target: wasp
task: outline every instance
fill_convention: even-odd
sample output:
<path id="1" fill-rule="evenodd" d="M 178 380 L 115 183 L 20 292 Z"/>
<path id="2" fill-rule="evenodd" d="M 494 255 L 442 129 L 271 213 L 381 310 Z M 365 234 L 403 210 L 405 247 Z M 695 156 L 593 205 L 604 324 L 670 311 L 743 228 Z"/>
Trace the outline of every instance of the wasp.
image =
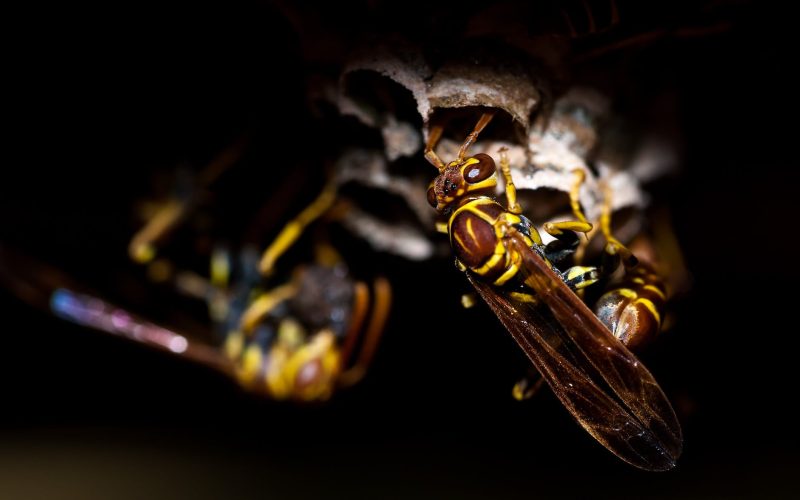
<path id="1" fill-rule="evenodd" d="M 427 200 L 446 221 L 437 227 L 448 234 L 458 267 L 465 272 L 470 282 L 508 330 L 561 402 L 583 428 L 610 451 L 626 462 L 643 469 L 656 471 L 672 469 L 682 450 L 682 436 L 677 418 L 667 398 L 649 371 L 612 333 L 576 294 L 575 290 L 598 280 L 596 270 L 582 267 L 560 271 L 552 262 L 553 252 L 542 244 L 541 236 L 530 221 L 522 214 L 505 150 L 500 152 L 500 172 L 505 183 L 505 206 L 493 198 L 499 182 L 494 158 L 486 154 L 468 155 L 468 150 L 495 115 L 491 111 L 483 114 L 459 149 L 456 160 L 444 163 L 433 150 L 444 129 L 432 127 L 425 149 L 425 158 L 440 171 L 427 190 Z M 591 224 L 579 220 L 547 224 L 544 229 L 559 241 L 574 240 L 576 232 L 589 232 Z"/>
<path id="2" fill-rule="evenodd" d="M 615 337 L 633 352 L 641 352 L 661 332 L 668 296 L 668 290 L 660 269 L 658 253 L 651 238 L 644 234 L 639 234 L 633 239 L 630 249 L 616 238 L 611 231 L 612 190 L 606 182 L 601 181 L 602 201 L 600 214 L 594 230 L 590 231 L 586 239 L 580 241 L 575 237 L 557 239 L 545 246 L 545 252 L 550 260 L 560 266 L 565 263 L 583 263 L 586 259 L 587 247 L 594 242 L 594 233 L 600 233 L 605 243 L 599 264 L 596 268 L 573 264 L 566 277 L 591 275 L 593 279 L 571 284 L 577 293 Z M 518 400 L 528 399 L 536 394 L 543 384 L 543 379 L 534 370 L 514 385 L 511 395 Z M 576 220 L 590 224 L 580 207 L 578 193 L 587 173 L 582 169 L 574 169 L 575 181 L 569 194 L 571 210 Z M 624 269 L 620 277 L 617 272 L 620 266 Z M 547 230 L 553 226 L 547 223 L 543 227 Z"/>
<path id="3" fill-rule="evenodd" d="M 331 219 L 340 219 L 350 206 L 338 197 L 339 181 L 335 178 L 327 183 L 320 194 L 282 229 L 259 258 L 252 248 L 244 248 L 236 259 L 225 247 L 217 247 L 211 256 L 209 278 L 190 272 L 174 272 L 164 259 L 154 260 L 159 242 L 185 218 L 196 203 L 192 198 L 169 200 L 161 205 L 133 237 L 129 245 L 129 253 L 136 262 L 149 265 L 148 275 L 164 282 L 171 273 L 174 283 L 182 293 L 207 301 L 210 316 L 216 327 L 228 373 L 247 389 L 275 399 L 290 399 L 298 401 L 327 400 L 337 387 L 353 385 L 363 377 L 373 357 L 387 318 L 391 301 L 391 287 L 385 277 L 376 278 L 371 287 L 362 281 L 355 280 L 344 261 L 332 246 L 324 242 L 315 244 L 316 258 L 314 262 L 298 265 L 287 282 L 271 287 L 265 286 L 281 267 L 276 264 L 314 222 L 327 215 Z M 239 159 L 243 144 L 241 140 L 218 156 L 202 171 L 196 184 L 206 186 Z"/>
<path id="4" fill-rule="evenodd" d="M 314 402 L 327 400 L 338 388 L 351 386 L 363 378 L 375 354 L 390 310 L 392 290 L 388 280 L 379 276 L 370 283 L 356 279 L 338 252 L 328 242 L 315 242 L 315 259 L 288 268 L 279 262 L 311 224 L 337 208 L 335 186 L 330 183 L 311 204 L 287 224 L 261 255 L 252 247 L 246 247 L 236 256 L 220 245 L 212 252 L 208 278 L 194 271 L 178 270 L 164 258 L 155 258 L 158 244 L 180 222 L 174 214 L 186 219 L 191 209 L 182 205 L 191 201 L 165 203 L 133 238 L 130 249 L 145 248 L 146 252 L 132 252 L 133 259 L 149 265 L 148 276 L 159 276 L 158 282 L 173 284 L 183 294 L 206 301 L 215 332 L 211 339 L 201 340 L 200 332 L 194 335 L 154 323 L 89 291 L 67 275 L 7 247 L 0 248 L 0 280 L 22 299 L 67 321 L 140 343 L 212 368 L 235 380 L 247 390 L 273 399 Z M 276 283 L 276 275 L 289 277 Z"/>
<path id="5" fill-rule="evenodd" d="M 263 393 L 275 399 L 291 399 L 299 401 L 316 401 L 328 399 L 335 389 L 355 384 L 363 377 L 372 360 L 387 319 L 391 301 L 391 287 L 384 277 L 376 278 L 371 287 L 362 281 L 355 280 L 338 252 L 326 243 L 317 243 L 315 263 L 298 265 L 288 283 L 266 290 L 261 284 L 262 276 L 271 275 L 278 260 L 297 240 L 306 227 L 335 206 L 335 188 L 329 184 L 314 202 L 287 224 L 257 262 L 246 254 L 241 263 L 241 281 L 222 297 L 222 307 L 210 308 L 216 312 L 224 341 L 224 353 L 234 366 L 236 379 L 248 389 Z M 212 291 L 210 304 L 221 302 Z M 217 269 L 231 269 L 228 264 Z M 216 276 L 216 282 L 225 280 Z"/>

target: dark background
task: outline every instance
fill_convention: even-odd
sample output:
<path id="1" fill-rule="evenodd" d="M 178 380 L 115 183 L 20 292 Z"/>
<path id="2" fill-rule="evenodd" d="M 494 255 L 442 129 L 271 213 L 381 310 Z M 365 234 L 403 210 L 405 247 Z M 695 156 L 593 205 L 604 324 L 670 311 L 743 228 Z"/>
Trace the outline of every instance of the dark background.
<path id="1" fill-rule="evenodd" d="M 777 7 L 732 2 L 721 31 L 696 37 L 668 36 L 636 51 L 629 76 L 645 87 L 656 84 L 673 89 L 684 145 L 683 174 L 667 192 L 676 231 L 693 277 L 692 292 L 675 305 L 678 324 L 644 359 L 676 406 L 685 433 L 685 451 L 674 472 L 644 473 L 622 464 L 578 429 L 551 394 L 520 405 L 507 396 L 521 355 L 487 310 L 462 311 L 453 297 L 442 298 L 441 287 L 459 294 L 462 279 L 449 263 L 412 264 L 388 257 L 372 258 L 370 266 L 387 269 L 396 286 L 395 310 L 372 372 L 362 385 L 341 393 L 328 405 L 303 408 L 253 398 L 210 370 L 50 318 L 2 291 L 3 355 L 0 365 L 0 491 L 3 497 L 108 497 L 337 496 L 580 497 L 789 497 L 797 493 L 795 473 L 800 465 L 795 418 L 796 306 L 790 290 L 800 277 L 795 262 L 793 203 L 798 182 L 795 142 L 796 90 L 788 75 L 796 58 L 788 42 L 792 16 Z M 151 192 L 150 177 L 180 163 L 199 166 L 243 131 L 253 131 L 253 145 L 245 161 L 246 180 L 229 180 L 221 204 L 230 235 L 242 231 L 238 223 L 297 169 L 309 186 L 282 210 L 290 214 L 312 197 L 326 157 L 349 138 L 310 118 L 303 93 L 307 75 L 322 71 L 336 75 L 336 47 L 312 61 L 308 49 L 327 42 L 321 34 L 291 17 L 297 9 L 250 3 L 212 8 L 116 3 L 113 7 L 30 12 L 19 17 L 30 27 L 14 44 L 11 100 L 13 128 L 0 190 L 0 237 L 120 300 L 119 281 L 136 275 L 123 252 L 133 229 L 132 203 Z M 345 48 L 353 33 L 387 26 L 435 41 L 446 22 L 458 23 L 468 9 L 443 5 L 420 17 L 418 5 L 368 4 L 335 14 Z M 663 11 L 633 16 L 647 29 L 657 18 L 674 27 L 697 12 L 656 3 Z M 154 292 L 140 307 L 155 319 L 167 318 L 185 303 L 166 303 Z M 133 298 L 147 298 L 148 290 L 131 285 Z"/>

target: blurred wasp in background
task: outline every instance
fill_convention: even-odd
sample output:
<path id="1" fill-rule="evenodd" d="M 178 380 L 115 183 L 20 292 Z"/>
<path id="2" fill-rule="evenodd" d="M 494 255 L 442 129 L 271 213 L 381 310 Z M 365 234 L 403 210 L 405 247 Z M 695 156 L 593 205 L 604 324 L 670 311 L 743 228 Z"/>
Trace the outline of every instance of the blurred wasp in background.
<path id="1" fill-rule="evenodd" d="M 558 267 L 577 246 L 578 233 L 588 233 L 593 226 L 584 218 L 544 225 L 544 230 L 558 242 L 544 245 L 540 234 L 521 211 L 506 151 L 500 151 L 500 170 L 505 183 L 506 207 L 493 198 L 498 184 L 496 164 L 490 155 L 480 153 L 469 157 L 468 150 L 495 115 L 487 111 L 459 148 L 456 160 L 446 163 L 433 151 L 443 132 L 442 127 L 432 127 L 425 150 L 425 158 L 440 171 L 427 191 L 428 202 L 446 219 L 437 227 L 449 235 L 458 266 L 515 339 L 559 399 L 581 425 L 604 446 L 626 462 L 646 470 L 666 470 L 673 467 L 683 448 L 680 426 L 668 400 L 648 370 L 586 305 L 575 292 L 600 281 L 602 269 L 578 265 L 562 270 Z M 632 254 L 609 234 L 608 255 L 611 260 L 622 260 L 627 267 L 634 268 L 636 263 Z M 609 308 L 618 311 L 625 306 L 608 299 Z"/>
<path id="2" fill-rule="evenodd" d="M 149 206 L 146 222 L 130 241 L 129 254 L 134 261 L 146 266 L 148 276 L 155 282 L 172 284 L 180 294 L 205 301 L 215 332 L 210 341 L 152 323 L 91 293 L 61 272 L 10 249 L 2 247 L 2 281 L 22 299 L 65 320 L 160 349 L 213 368 L 238 381 L 245 389 L 275 399 L 305 402 L 324 401 L 338 388 L 356 384 L 364 375 L 373 358 L 391 306 L 391 287 L 386 279 L 378 276 L 370 285 L 355 278 L 337 251 L 322 236 L 313 242 L 314 258 L 289 267 L 278 265 L 278 260 L 287 253 L 313 223 L 323 218 L 333 220 L 347 206 L 338 203 L 336 183 L 329 182 L 318 197 L 282 229 L 260 257 L 253 245 L 245 245 L 236 255 L 221 244 L 212 250 L 208 275 L 180 268 L 159 253 L 166 240 L 207 198 L 210 184 L 241 157 L 245 142 L 241 140 L 216 157 L 192 182 L 182 182 L 180 192 L 159 204 Z"/>

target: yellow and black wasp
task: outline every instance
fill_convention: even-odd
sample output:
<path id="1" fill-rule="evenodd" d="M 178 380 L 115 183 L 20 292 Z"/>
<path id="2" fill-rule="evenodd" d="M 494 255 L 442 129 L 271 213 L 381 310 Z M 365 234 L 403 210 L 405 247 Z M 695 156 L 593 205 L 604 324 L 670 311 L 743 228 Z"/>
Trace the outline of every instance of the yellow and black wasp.
<path id="1" fill-rule="evenodd" d="M 505 152 L 501 151 L 500 170 L 505 182 L 506 207 L 493 198 L 497 185 L 497 169 L 491 156 L 484 154 L 468 155 L 468 150 L 493 117 L 493 113 L 484 113 L 461 147 L 455 160 L 445 164 L 433 150 L 442 134 L 442 127 L 431 129 L 425 151 L 425 158 L 440 171 L 427 192 L 428 201 L 447 221 L 438 228 L 448 234 L 460 269 L 465 271 L 470 282 L 495 313 L 539 371 L 559 399 L 583 428 L 608 449 L 626 462 L 646 470 L 667 470 L 673 467 L 682 450 L 682 437 L 679 423 L 667 398 L 649 371 L 612 333 L 573 291 L 600 279 L 595 269 L 578 266 L 561 272 L 554 263 L 554 247 L 543 246 L 541 237 L 530 221 L 522 214 Z M 575 232 L 588 232 L 592 226 L 588 222 L 577 220 L 546 225 L 544 230 L 566 244 L 577 239 Z"/>
<path id="2" fill-rule="evenodd" d="M 338 210 L 335 185 L 331 182 L 310 205 L 287 224 L 262 254 L 247 245 L 236 257 L 220 245 L 211 253 L 209 277 L 193 271 L 180 270 L 164 257 L 157 257 L 160 243 L 191 213 L 193 199 L 171 199 L 155 209 L 141 230 L 136 232 L 129 246 L 131 258 L 148 266 L 148 274 L 162 282 L 171 283 L 183 294 L 206 301 L 213 328 L 211 338 L 200 340 L 201 335 L 186 334 L 151 322 L 89 291 L 64 274 L 9 248 L 0 248 L 0 280 L 24 300 L 65 320 L 169 352 L 215 369 L 236 380 L 246 389 L 273 399 L 306 402 L 322 401 L 330 397 L 336 389 L 354 384 L 363 377 L 374 356 L 387 319 L 391 303 L 391 286 L 386 278 L 378 277 L 369 283 L 356 279 L 335 248 L 323 241 L 314 242 L 315 259 L 287 268 L 276 264 L 313 222 Z M 212 162 L 213 169 L 217 171 L 222 163 L 231 163 L 238 153 L 229 150 Z M 276 284 L 276 276 L 286 277 Z"/>
<path id="3" fill-rule="evenodd" d="M 569 194 L 571 210 L 576 221 L 584 222 L 594 227 L 588 232 L 586 240 L 579 240 L 576 235 L 567 233 L 545 246 L 545 255 L 558 267 L 571 266 L 566 274 L 567 280 L 571 286 L 616 338 L 632 351 L 638 353 L 651 343 L 662 330 L 668 297 L 668 288 L 663 276 L 663 263 L 652 237 L 645 233 L 637 235 L 629 247 L 623 245 L 611 232 L 612 190 L 606 182 L 600 181 L 603 200 L 601 213 L 595 224 L 588 223 L 587 219 L 580 207 L 578 193 L 587 173 L 581 169 L 576 169 L 571 172 L 577 177 Z M 531 371 L 516 384 L 511 392 L 515 399 L 521 400 L 530 398 L 541 388 L 543 381 L 537 372 Z M 605 242 L 598 267 L 588 267 L 581 264 L 588 260 L 587 248 L 594 245 L 595 239 Z M 552 231 L 552 224 L 545 222 L 543 229 Z M 575 277 L 583 278 L 590 276 L 576 284 Z M 621 263 L 623 273 L 618 272 Z"/>

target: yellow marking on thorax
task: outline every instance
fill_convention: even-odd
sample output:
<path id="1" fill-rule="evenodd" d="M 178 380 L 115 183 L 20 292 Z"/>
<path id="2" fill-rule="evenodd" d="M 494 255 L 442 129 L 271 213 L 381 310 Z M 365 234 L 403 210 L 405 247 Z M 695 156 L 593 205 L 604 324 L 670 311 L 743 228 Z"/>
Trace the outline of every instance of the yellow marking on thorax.
<path id="1" fill-rule="evenodd" d="M 472 254 L 471 247 L 467 246 L 465 243 L 458 234 L 454 234 L 453 237 L 460 247 L 463 250 L 467 253 Z"/>
<path id="2" fill-rule="evenodd" d="M 664 292 L 659 288 L 657 286 L 648 284 L 643 287 L 644 290 L 647 290 L 652 292 L 656 294 L 661 298 L 665 300 L 666 300 L 666 296 Z"/>
<path id="3" fill-rule="evenodd" d="M 519 259 L 514 259 L 507 267 L 506 271 L 498 278 L 494 282 L 495 285 L 500 286 L 504 284 L 516 275 L 519 270 Z"/>
<path id="4" fill-rule="evenodd" d="M 626 288 L 621 288 L 614 291 L 619 294 L 626 298 L 632 299 L 636 299 L 639 295 L 634 291 L 630 289 Z M 615 292 L 610 292 L 613 293 Z"/>
<path id="5" fill-rule="evenodd" d="M 502 259 L 506 256 L 506 250 L 502 240 L 497 238 L 497 243 L 494 251 L 492 256 L 479 268 L 472 270 L 476 273 L 480 275 L 485 275 Z"/>
<path id="6" fill-rule="evenodd" d="M 477 242 L 477 238 L 474 232 L 474 230 L 472 226 L 472 220 L 473 219 L 469 218 L 466 221 L 466 228 L 467 232 L 472 240 Z"/>
<path id="7" fill-rule="evenodd" d="M 644 298 L 638 298 L 633 304 L 640 304 L 646 307 L 650 312 L 653 316 L 659 326 L 661 322 L 660 315 L 655 306 L 653 302 L 648 299 Z"/>

